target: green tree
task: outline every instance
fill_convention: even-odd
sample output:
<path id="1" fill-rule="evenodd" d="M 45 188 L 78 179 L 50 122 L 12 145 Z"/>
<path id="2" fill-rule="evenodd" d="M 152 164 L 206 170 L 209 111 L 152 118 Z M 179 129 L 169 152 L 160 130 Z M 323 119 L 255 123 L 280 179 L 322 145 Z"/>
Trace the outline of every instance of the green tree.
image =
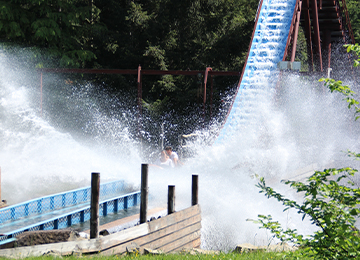
<path id="1" fill-rule="evenodd" d="M 101 10 L 100 20 L 108 29 L 101 37 L 95 39 L 97 62 L 100 67 L 126 69 L 136 69 L 139 64 L 145 69 L 166 70 L 198 70 L 205 71 L 206 66 L 211 66 L 215 70 L 230 70 L 241 71 L 251 38 L 258 1 L 252 0 L 189 1 L 153 0 L 122 1 L 108 0 L 96 0 L 96 6 Z M 198 122 L 201 116 L 202 106 L 201 83 L 204 78 L 196 76 L 143 76 L 143 99 L 145 107 L 144 113 L 150 113 L 154 121 L 161 120 L 171 114 L 172 125 L 177 125 L 177 129 L 186 124 L 186 130 L 180 131 L 191 131 L 200 124 L 181 121 L 184 117 L 189 121 Z M 238 77 L 215 77 L 213 95 L 214 105 L 213 112 L 221 105 L 220 95 L 232 89 L 239 79 Z M 126 88 L 130 91 L 136 90 L 136 84 L 135 77 L 119 76 L 107 77 L 101 79 L 112 84 L 118 88 Z"/>
<path id="2" fill-rule="evenodd" d="M 169 70 L 203 70 L 210 65 L 214 70 L 230 70 L 241 71 L 245 60 L 252 33 L 258 0 L 221 0 L 217 1 L 189 0 L 180 1 L 164 0 L 13 0 L 0 0 L 0 36 L 3 46 L 18 46 L 34 50 L 33 60 L 38 66 L 51 67 L 75 67 L 121 69 L 135 69 L 141 64 L 142 69 Z M 202 77 L 194 76 L 143 76 L 143 90 L 144 116 L 151 115 L 154 120 L 168 118 L 172 126 L 183 133 L 199 128 L 202 108 Z M 97 75 L 90 78 L 117 96 L 127 91 L 136 102 L 137 83 L 135 75 Z M 239 79 L 238 77 L 216 77 L 213 86 L 213 111 L 218 111 L 222 104 L 220 96 L 231 91 Z"/>
<path id="3" fill-rule="evenodd" d="M 93 4 L 91 0 L 51 0 L 47 1 L 43 0 L 39 1 L 31 0 L 6 0 L 0 2 L 0 35 L 2 42 L 8 46 L 36 47 L 35 54 L 38 56 L 39 66 L 81 67 L 96 57 L 93 51 L 92 41 L 95 31 L 104 29 L 98 24 L 98 17 L 100 10 Z"/>
<path id="4" fill-rule="evenodd" d="M 346 3 L 348 9 L 349 15 L 350 20 L 352 29 L 354 34 L 355 42 L 360 42 L 360 16 L 359 1 L 357 0 L 347 0 Z"/>

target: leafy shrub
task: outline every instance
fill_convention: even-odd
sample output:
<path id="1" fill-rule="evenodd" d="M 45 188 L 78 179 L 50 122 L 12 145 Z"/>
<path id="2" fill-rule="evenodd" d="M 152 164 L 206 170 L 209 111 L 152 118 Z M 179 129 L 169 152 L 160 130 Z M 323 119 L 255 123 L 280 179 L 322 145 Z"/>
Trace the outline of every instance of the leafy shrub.
<path id="1" fill-rule="evenodd" d="M 260 178 L 259 182 L 256 186 L 260 189 L 260 193 L 264 193 L 269 198 L 275 198 L 285 206 L 284 211 L 291 209 L 296 209 L 298 214 L 301 214 L 303 219 L 306 217 L 310 219 L 312 224 L 316 226 L 317 230 L 312 235 L 305 237 L 304 235 L 298 234 L 296 229 L 283 229 L 279 222 L 273 220 L 271 215 L 258 215 L 259 220 L 254 222 L 260 223 L 262 228 L 269 229 L 273 236 L 284 242 L 290 242 L 304 249 L 294 254 L 323 259 L 347 259 L 360 257 L 360 236 L 355 224 L 360 212 L 359 206 L 360 202 L 360 188 L 355 187 L 354 183 L 351 179 L 358 170 L 348 167 L 337 169 L 333 168 L 322 171 L 317 171 L 309 177 L 306 182 L 286 181 L 285 184 L 289 185 L 304 196 L 302 204 L 286 198 L 281 194 L 266 185 L 264 178 Z M 347 85 L 344 86 L 342 82 L 327 78 L 320 79 L 329 89 L 332 92 L 336 91 L 344 95 L 349 108 L 355 108 L 355 121 L 359 118 L 358 113 L 360 113 L 359 102 L 354 97 L 356 93 L 350 89 Z M 346 45 L 347 51 L 355 53 L 358 59 L 354 63 L 354 67 L 359 66 L 360 62 L 360 47 L 357 45 Z M 360 154 L 348 151 L 348 155 L 359 159 Z"/>

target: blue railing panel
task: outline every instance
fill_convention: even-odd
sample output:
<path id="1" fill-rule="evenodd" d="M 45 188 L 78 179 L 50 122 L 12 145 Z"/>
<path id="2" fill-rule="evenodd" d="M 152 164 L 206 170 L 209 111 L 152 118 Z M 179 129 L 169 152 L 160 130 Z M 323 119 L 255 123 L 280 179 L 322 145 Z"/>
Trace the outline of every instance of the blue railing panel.
<path id="1" fill-rule="evenodd" d="M 26 231 L 48 230 L 69 228 L 69 226 L 85 222 L 90 220 L 90 204 L 87 206 L 67 213 L 29 226 L 10 232 L 6 233 L 2 236 L 0 236 L 0 242 L 8 239 L 13 238 L 22 233 Z M 124 204 L 125 201 L 128 201 L 128 208 L 136 206 L 140 204 L 140 199 L 141 195 L 140 191 L 139 191 L 124 195 L 114 198 L 101 201 L 99 205 L 99 216 L 103 217 L 109 214 L 117 213 L 120 209 L 121 210 L 125 209 Z"/>
<path id="2" fill-rule="evenodd" d="M 2 224 L 38 214 L 43 214 L 43 213 L 68 207 L 84 203 L 90 201 L 91 197 L 91 187 L 83 188 L 61 193 L 40 198 L 28 201 L 18 204 L 4 208 L 0 209 L 0 224 Z M 116 181 L 105 183 L 100 185 L 100 198 L 105 199 L 111 196 L 113 197 L 124 191 L 124 181 Z"/>

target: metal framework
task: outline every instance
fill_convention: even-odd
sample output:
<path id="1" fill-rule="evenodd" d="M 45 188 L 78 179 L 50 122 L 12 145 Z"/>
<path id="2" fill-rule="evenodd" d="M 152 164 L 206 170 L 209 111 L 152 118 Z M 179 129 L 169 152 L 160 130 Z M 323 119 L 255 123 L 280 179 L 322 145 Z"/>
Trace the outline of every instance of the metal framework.
<path id="1" fill-rule="evenodd" d="M 345 0 L 340 1 L 338 0 L 297 0 L 296 6 L 294 11 L 293 20 L 291 27 L 286 49 L 283 59 L 284 61 L 288 59 L 294 62 L 296 49 L 299 26 L 303 26 L 307 43 L 307 48 L 309 56 L 309 66 L 310 72 L 315 70 L 322 71 L 326 68 L 330 68 L 331 64 L 331 44 L 337 42 L 350 43 L 354 44 L 355 42 Z"/>
<path id="2" fill-rule="evenodd" d="M 205 119 L 206 94 L 208 78 L 210 75 L 210 82 L 211 86 L 210 91 L 210 118 L 212 111 L 211 111 L 213 88 L 213 76 L 239 76 L 242 74 L 237 71 L 213 71 L 211 67 L 207 67 L 205 71 L 195 70 L 185 70 L 187 71 L 179 70 L 143 70 L 139 64 L 138 69 L 72 69 L 50 68 L 43 68 L 38 70 L 40 74 L 40 104 L 41 116 L 43 112 L 43 73 L 71 73 L 94 74 L 110 74 L 137 75 L 137 83 L 138 95 L 137 100 L 138 104 L 139 114 L 140 116 L 142 113 L 142 107 L 141 103 L 142 97 L 142 75 L 184 75 L 186 76 L 203 75 L 204 79 L 203 86 L 204 86 L 203 109 L 203 115 Z"/>
<path id="3" fill-rule="evenodd" d="M 15 221 L 25 217 L 29 217 L 54 211 L 68 207 L 75 206 L 81 204 L 90 202 L 91 187 L 87 187 L 60 193 L 39 198 L 31 200 L 18 204 L 4 208 L 0 209 L 0 224 L 3 225 L 6 223 Z M 104 199 L 111 197 L 124 193 L 125 184 L 123 180 L 106 183 L 102 184 L 101 183 L 100 188 L 101 198 Z"/>
<path id="4" fill-rule="evenodd" d="M 80 223 L 83 223 L 90 220 L 90 204 L 83 204 L 83 207 L 64 213 L 56 215 L 57 216 L 40 221 L 36 221 L 32 225 L 30 221 L 27 223 L 28 220 L 26 217 L 23 221 L 28 224 L 23 227 L 3 233 L 0 237 L 0 245 L 11 241 L 17 236 L 22 233 L 27 231 L 48 230 L 55 230 L 60 229 L 67 228 Z M 126 210 L 132 207 L 134 207 L 140 204 L 140 199 L 141 191 L 135 192 L 123 195 L 118 195 L 117 197 L 101 201 L 99 204 L 99 216 L 104 217 L 108 215 L 108 214 L 117 213 L 122 210 Z"/>
<path id="5" fill-rule="evenodd" d="M 82 223 L 90 219 L 90 209 L 91 187 L 87 187 L 78 189 L 51 195 L 31 200 L 18 204 L 6 207 L 0 210 L 0 226 L 1 224 L 0 244 L 7 242 L 18 235 L 26 231 L 45 230 L 49 230 L 66 228 L 79 223 Z M 125 182 L 122 180 L 100 184 L 100 196 L 101 198 L 99 216 L 106 216 L 111 213 L 115 213 L 139 205 L 140 201 L 140 191 L 136 191 L 131 193 L 125 194 Z"/>

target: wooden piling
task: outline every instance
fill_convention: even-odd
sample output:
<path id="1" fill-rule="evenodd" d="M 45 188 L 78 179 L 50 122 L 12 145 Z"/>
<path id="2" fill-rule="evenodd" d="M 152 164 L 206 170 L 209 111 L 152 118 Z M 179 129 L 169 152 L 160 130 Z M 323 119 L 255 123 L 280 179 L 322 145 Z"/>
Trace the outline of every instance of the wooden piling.
<path id="1" fill-rule="evenodd" d="M 90 219 L 90 238 L 98 238 L 99 236 L 99 207 L 100 187 L 100 173 L 92 173 L 91 182 L 91 198 Z"/>
<path id="2" fill-rule="evenodd" d="M 191 205 L 193 206 L 198 204 L 198 175 L 192 175 L 192 201 Z"/>
<path id="3" fill-rule="evenodd" d="M 141 171 L 141 192 L 140 211 L 140 224 L 145 223 L 147 220 L 147 216 L 148 196 L 148 164 L 142 164 Z"/>
<path id="4" fill-rule="evenodd" d="M 175 186 L 173 185 L 169 185 L 168 188 L 168 215 L 169 215 L 175 212 Z"/>

